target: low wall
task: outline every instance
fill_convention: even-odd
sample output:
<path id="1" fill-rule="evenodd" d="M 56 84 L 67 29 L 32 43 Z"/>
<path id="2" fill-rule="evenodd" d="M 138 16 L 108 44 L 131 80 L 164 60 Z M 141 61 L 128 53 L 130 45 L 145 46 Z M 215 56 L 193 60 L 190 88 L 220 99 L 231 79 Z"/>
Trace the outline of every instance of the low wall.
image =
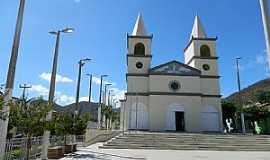
<path id="1" fill-rule="evenodd" d="M 88 146 L 95 143 L 100 142 L 105 142 L 116 136 L 122 132 L 118 131 L 106 130 L 94 129 L 87 129 L 85 135 L 85 142 L 84 146 Z"/>

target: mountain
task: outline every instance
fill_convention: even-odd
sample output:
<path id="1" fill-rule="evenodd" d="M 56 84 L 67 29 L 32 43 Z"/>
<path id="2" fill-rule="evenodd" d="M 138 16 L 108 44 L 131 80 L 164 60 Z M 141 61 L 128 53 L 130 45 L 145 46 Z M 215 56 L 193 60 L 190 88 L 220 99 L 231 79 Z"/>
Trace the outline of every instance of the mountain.
<path id="1" fill-rule="evenodd" d="M 261 80 L 251 85 L 246 88 L 245 88 L 240 92 L 242 96 L 243 104 L 248 104 L 250 102 L 254 102 L 256 99 L 254 95 L 257 91 L 270 91 L 270 78 L 266 78 L 268 79 Z M 239 96 L 238 92 L 236 92 L 231 95 L 225 98 L 224 100 L 228 102 L 232 102 L 233 103 L 238 104 L 239 100 Z"/>
<path id="2" fill-rule="evenodd" d="M 98 113 L 98 103 L 91 103 L 91 104 L 90 106 L 89 102 L 82 101 L 84 102 L 79 102 L 79 112 L 84 113 L 90 113 L 90 116 L 93 121 L 97 121 Z M 77 104 L 73 103 L 65 106 L 63 106 L 55 105 L 54 108 L 55 111 L 60 112 L 67 112 L 74 113 L 75 109 L 75 105 Z"/>

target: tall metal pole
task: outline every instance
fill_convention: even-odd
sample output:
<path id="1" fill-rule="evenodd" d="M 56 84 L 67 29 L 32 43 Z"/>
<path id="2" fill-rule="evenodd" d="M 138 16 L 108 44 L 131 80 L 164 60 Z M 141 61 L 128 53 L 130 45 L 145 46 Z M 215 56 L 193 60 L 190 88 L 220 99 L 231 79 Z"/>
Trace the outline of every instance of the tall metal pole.
<path id="1" fill-rule="evenodd" d="M 107 91 L 108 87 L 112 85 L 113 84 L 105 84 L 105 92 L 104 97 L 105 95 L 104 99 L 104 103 L 106 106 L 107 95 Z M 108 98 L 109 98 L 109 97 L 108 96 Z"/>
<path id="2" fill-rule="evenodd" d="M 50 121 L 52 118 L 52 110 L 54 102 L 55 90 L 56 83 L 57 69 L 58 57 L 59 51 L 60 37 L 61 33 L 69 33 L 73 32 L 74 29 L 70 28 L 64 28 L 66 29 L 55 31 L 49 32 L 50 34 L 55 35 L 56 35 L 56 40 L 55 44 L 53 62 L 51 76 L 49 93 L 48 100 L 48 106 L 50 109 L 46 117 L 46 121 Z M 43 135 L 42 142 L 42 151 L 41 158 L 44 159 L 48 159 L 47 156 L 47 152 L 49 144 L 50 131 L 46 130 Z"/>
<path id="3" fill-rule="evenodd" d="M 266 0 L 260 0 L 261 11 L 263 24 L 265 37 L 266 46 L 268 58 L 268 64 L 270 68 L 270 27 L 269 18 L 268 5 L 268 1 Z"/>
<path id="4" fill-rule="evenodd" d="M 103 82 L 103 78 L 107 77 L 109 75 L 101 75 L 100 82 L 101 82 L 100 85 L 99 100 L 98 115 L 98 125 L 100 126 L 98 126 L 101 130 L 102 124 L 101 125 L 102 121 L 101 123 L 102 119 L 102 113 L 101 115 L 102 109 L 102 94 Z"/>
<path id="5" fill-rule="evenodd" d="M 92 79 L 93 75 L 91 74 L 87 74 L 88 77 L 89 75 L 89 103 L 91 106 L 91 102 L 92 88 Z"/>
<path id="6" fill-rule="evenodd" d="M 75 112 L 76 116 L 78 114 L 79 106 L 79 101 L 80 87 L 81 78 L 82 66 L 83 65 L 81 61 L 79 61 L 79 70 L 77 82 L 76 97 Z"/>
<path id="7" fill-rule="evenodd" d="M 245 120 L 243 110 L 243 104 L 241 90 L 240 76 L 239 65 L 239 60 L 242 58 L 236 58 L 237 75 L 238 93 L 240 106 L 241 107 L 241 111 L 240 115 L 241 117 L 241 121 L 242 133 L 245 134 L 246 132 L 245 124 Z"/>
<path id="8" fill-rule="evenodd" d="M 25 0 L 20 0 L 20 4 L 17 19 L 15 33 L 13 43 L 10 61 L 9 63 L 9 67 L 7 76 L 6 85 L 4 97 L 4 100 L 5 104 L 4 104 L 2 112 L 7 115 L 7 118 L 4 120 L 0 120 L 0 160 L 5 153 L 6 140 L 8 123 L 9 119 L 9 109 L 8 102 L 12 99 L 12 95 L 14 84 L 14 83 L 16 68 L 18 53 L 18 51 L 20 43 L 21 31 L 22 31 L 23 17 L 25 5 Z"/>
<path id="9" fill-rule="evenodd" d="M 75 111 L 75 115 L 77 115 L 79 110 L 79 102 L 80 90 L 81 76 L 82 68 L 86 61 L 90 61 L 92 59 L 83 59 L 78 62 L 79 66 L 79 70 L 77 82 L 76 98 Z"/>
<path id="10" fill-rule="evenodd" d="M 48 107 L 51 108 L 53 107 L 54 99 L 55 90 L 56 82 L 57 67 L 58 59 L 59 46 L 60 40 L 60 31 L 57 31 L 56 37 L 56 41 L 54 54 L 52 70 L 50 84 L 49 94 L 48 101 Z M 48 159 L 47 156 L 48 151 L 48 147 L 50 143 L 49 139 L 50 137 L 50 131 L 48 130 L 46 130 L 43 135 L 42 144 L 43 142 L 42 149 L 42 153 L 41 158 L 44 160 Z M 46 120 L 48 121 L 52 119 L 52 108 L 47 115 Z"/>

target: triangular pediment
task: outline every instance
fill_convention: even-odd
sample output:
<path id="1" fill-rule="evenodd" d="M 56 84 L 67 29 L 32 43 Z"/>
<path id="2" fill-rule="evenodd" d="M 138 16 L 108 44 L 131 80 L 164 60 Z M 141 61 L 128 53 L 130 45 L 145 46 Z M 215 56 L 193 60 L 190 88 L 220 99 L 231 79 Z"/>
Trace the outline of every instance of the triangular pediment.
<path id="1" fill-rule="evenodd" d="M 182 63 L 177 61 L 172 61 L 167 63 L 166 63 L 155 67 L 150 70 L 150 74 L 170 74 L 191 76 L 200 76 L 201 72 L 201 71 L 197 69 Z"/>

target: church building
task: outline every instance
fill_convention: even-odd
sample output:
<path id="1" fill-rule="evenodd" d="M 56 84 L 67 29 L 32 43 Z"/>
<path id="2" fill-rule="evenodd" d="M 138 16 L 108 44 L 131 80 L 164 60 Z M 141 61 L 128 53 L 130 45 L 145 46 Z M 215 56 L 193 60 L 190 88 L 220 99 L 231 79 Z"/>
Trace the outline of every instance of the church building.
<path id="1" fill-rule="evenodd" d="M 125 100 L 121 100 L 121 128 L 125 130 L 169 131 L 196 132 L 221 132 L 223 129 L 221 105 L 221 101 L 218 66 L 218 58 L 216 50 L 216 42 L 217 38 L 212 38 L 208 37 L 202 25 L 198 16 L 196 16 L 191 35 L 184 51 L 185 63 L 175 60 L 153 67 L 151 65 L 152 56 L 151 47 L 153 36 L 147 33 L 143 21 L 142 15 L 139 15 L 136 22 L 133 32 L 127 36 L 127 72 L 126 76 L 127 90 Z"/>

